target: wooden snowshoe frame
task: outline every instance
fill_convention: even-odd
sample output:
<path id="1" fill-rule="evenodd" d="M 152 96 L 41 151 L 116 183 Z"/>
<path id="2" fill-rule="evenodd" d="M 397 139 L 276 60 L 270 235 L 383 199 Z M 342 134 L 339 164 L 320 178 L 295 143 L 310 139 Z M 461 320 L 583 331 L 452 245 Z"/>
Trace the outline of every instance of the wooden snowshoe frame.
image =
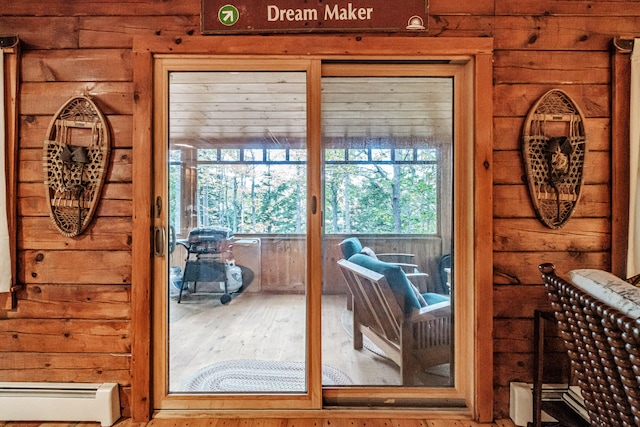
<path id="1" fill-rule="evenodd" d="M 58 111 L 49 124 L 44 144 L 43 163 L 46 191 L 49 203 L 50 216 L 55 226 L 64 236 L 71 237 L 77 236 L 85 231 L 95 212 L 105 179 L 110 150 L 110 137 L 107 123 L 103 115 L 91 99 L 85 96 L 76 96 L 67 101 Z"/>
<path id="2" fill-rule="evenodd" d="M 584 180 L 583 175 L 586 149 L 585 120 L 582 112 L 570 96 L 561 90 L 553 89 L 544 94 L 532 107 L 527 116 L 524 126 L 522 151 L 530 195 L 538 218 L 548 227 L 554 229 L 561 228 L 571 217 L 581 196 Z"/>

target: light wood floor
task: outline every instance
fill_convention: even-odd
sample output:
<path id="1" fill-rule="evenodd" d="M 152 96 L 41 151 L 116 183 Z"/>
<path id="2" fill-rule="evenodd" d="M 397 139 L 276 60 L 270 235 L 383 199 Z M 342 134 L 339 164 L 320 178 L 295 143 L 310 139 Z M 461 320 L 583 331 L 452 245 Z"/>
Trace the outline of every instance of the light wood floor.
<path id="1" fill-rule="evenodd" d="M 304 323 L 303 296 L 266 295 L 247 293 L 239 296 L 226 306 L 220 307 L 211 296 L 187 296 L 180 305 L 171 300 L 170 317 L 172 340 L 173 378 L 180 385 L 194 370 L 218 360 L 243 357 L 247 359 L 248 353 L 265 358 L 278 357 L 282 359 L 290 357 L 294 360 L 301 360 L 302 351 L 292 352 L 290 347 L 298 347 L 303 340 Z M 512 420 L 497 420 L 492 423 L 478 423 L 468 420 L 365 417 L 356 418 L 339 415 L 329 417 L 299 416 L 288 418 L 262 418 L 236 417 L 235 416 L 211 418 L 203 415 L 183 418 L 156 418 L 147 423 L 135 423 L 129 418 L 120 419 L 113 427 L 516 427 Z M 323 353 L 323 363 L 329 364 L 347 373 L 356 381 L 374 377 L 376 382 L 385 381 L 392 383 L 399 380 L 399 369 L 391 362 L 366 350 L 357 351 L 352 348 L 352 342 L 342 326 L 340 319 L 346 306 L 345 296 L 328 296 L 323 301 L 323 328 L 326 333 L 323 339 L 334 344 L 324 346 L 332 349 Z M 100 423 L 54 422 L 0 422 L 0 427 L 99 427 Z M 279 337 L 257 346 L 248 344 L 265 335 Z M 243 326 L 236 329 L 234 323 Z"/>
<path id="2" fill-rule="evenodd" d="M 305 319 L 305 296 L 245 292 L 239 295 L 226 305 L 220 305 L 217 297 L 210 295 L 187 295 L 179 305 L 175 299 L 170 301 L 169 313 L 170 323 L 170 391 L 185 391 L 184 385 L 197 370 L 211 364 L 227 360 L 246 359 L 289 361 L 304 361 Z M 354 350 L 351 335 L 343 328 L 342 316 L 350 316 L 352 312 L 346 311 L 346 295 L 328 295 L 323 297 L 322 307 L 323 348 L 322 363 L 338 369 L 349 376 L 356 385 L 401 385 L 399 367 L 388 359 L 365 349 Z M 432 375 L 426 375 L 425 380 L 429 386 L 446 386 L 448 382 L 448 364 L 431 370 Z"/>
<path id="3" fill-rule="evenodd" d="M 467 420 L 428 420 L 406 419 L 384 419 L 320 418 L 181 418 L 179 419 L 155 419 L 147 423 L 134 423 L 129 419 L 123 419 L 117 422 L 113 427 L 516 427 L 512 420 L 498 420 L 492 423 L 478 423 Z M 100 423 L 40 423 L 6 422 L 0 421 L 0 427 L 99 427 Z"/>

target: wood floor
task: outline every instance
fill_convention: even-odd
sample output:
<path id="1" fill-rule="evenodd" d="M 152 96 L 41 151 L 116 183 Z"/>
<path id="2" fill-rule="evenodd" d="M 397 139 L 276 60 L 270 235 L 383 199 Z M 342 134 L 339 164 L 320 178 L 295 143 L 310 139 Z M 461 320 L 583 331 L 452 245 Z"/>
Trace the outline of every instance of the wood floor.
<path id="1" fill-rule="evenodd" d="M 241 359 L 277 361 L 304 361 L 306 327 L 305 322 L 305 295 L 271 294 L 246 292 L 239 295 L 227 305 L 221 306 L 216 296 L 187 294 L 179 305 L 174 297 L 169 304 L 170 366 L 170 391 L 185 391 L 185 384 L 199 369 L 218 362 Z M 354 350 L 350 331 L 343 326 L 350 321 L 351 312 L 346 310 L 346 295 L 324 295 L 322 303 L 323 346 L 322 363 L 339 370 L 347 375 L 355 385 L 374 386 L 386 386 L 401 385 L 400 369 L 394 362 L 381 355 L 366 349 Z M 447 386 L 449 382 L 449 370 L 447 364 L 427 370 L 423 379 L 425 386 Z"/>
<path id="2" fill-rule="evenodd" d="M 290 347 L 302 347 L 304 323 L 303 296 L 293 295 L 274 295 L 270 296 L 248 293 L 240 296 L 222 308 L 212 296 L 187 296 L 179 306 L 175 300 L 170 301 L 170 317 L 172 342 L 173 378 L 177 388 L 199 367 L 221 360 L 238 357 L 289 358 L 302 360 L 301 352 L 291 351 Z M 355 418 L 351 415 L 342 415 L 317 417 L 313 415 L 291 418 L 274 418 L 225 417 L 213 418 L 201 414 L 190 417 L 170 418 L 166 414 L 147 423 L 135 423 L 129 418 L 120 419 L 113 427 L 516 427 L 512 420 L 498 420 L 492 423 L 477 423 L 469 420 L 398 418 L 367 417 Z M 334 344 L 324 346 L 332 350 L 323 353 L 323 361 L 348 373 L 353 379 L 364 383 L 373 378 L 373 382 L 387 381 L 390 385 L 399 380 L 399 369 L 391 362 L 366 350 L 354 351 L 351 338 L 345 331 L 341 321 L 346 305 L 345 296 L 328 296 L 323 299 L 323 339 Z M 100 423 L 52 422 L 0 422 L 0 427 L 99 427 Z M 255 346 L 256 337 L 265 336 L 282 336 L 279 340 L 269 339 L 263 344 Z M 233 323 L 244 326 L 236 329 Z"/>
<path id="3" fill-rule="evenodd" d="M 155 419 L 147 423 L 135 423 L 128 419 L 123 419 L 117 422 L 113 427 L 516 427 L 512 420 L 498 420 L 492 423 L 478 423 L 467 420 L 427 420 L 405 419 L 373 419 L 365 418 L 359 419 L 343 418 L 236 418 L 182 418 L 178 419 Z M 0 427 L 99 427 L 100 423 L 40 423 L 6 422 L 0 421 Z"/>

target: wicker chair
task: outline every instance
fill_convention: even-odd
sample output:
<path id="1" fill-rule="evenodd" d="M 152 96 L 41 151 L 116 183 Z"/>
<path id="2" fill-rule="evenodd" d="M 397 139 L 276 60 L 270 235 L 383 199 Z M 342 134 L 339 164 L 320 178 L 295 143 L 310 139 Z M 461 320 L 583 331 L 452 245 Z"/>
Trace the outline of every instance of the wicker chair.
<path id="1" fill-rule="evenodd" d="M 640 322 L 619 310 L 619 303 L 614 307 L 612 301 L 621 301 L 627 307 L 632 304 L 632 310 L 638 311 L 638 307 L 633 299 L 640 296 L 640 290 L 611 275 L 605 279 L 603 289 L 612 285 L 617 288 L 613 298 L 604 298 L 592 295 L 581 285 L 567 281 L 556 275 L 553 264 L 545 263 L 539 267 L 557 321 L 571 361 L 571 366 L 581 390 L 592 426 L 640 426 L 640 388 L 637 379 L 640 374 Z"/>

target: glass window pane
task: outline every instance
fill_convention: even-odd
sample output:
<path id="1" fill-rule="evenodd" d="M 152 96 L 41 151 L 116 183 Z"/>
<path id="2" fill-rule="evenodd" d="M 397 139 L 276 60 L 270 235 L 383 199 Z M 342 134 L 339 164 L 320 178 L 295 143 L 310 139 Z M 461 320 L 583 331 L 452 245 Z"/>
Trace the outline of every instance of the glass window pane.
<path id="1" fill-rule="evenodd" d="M 244 152 L 245 160 L 248 161 L 255 161 L 262 162 L 264 159 L 264 150 L 260 149 L 245 149 Z"/>
<path id="2" fill-rule="evenodd" d="M 218 149 L 202 148 L 197 150 L 197 157 L 199 161 L 217 161 L 218 159 L 218 155 L 219 151 Z"/>
<path id="3" fill-rule="evenodd" d="M 297 149 L 293 149 L 289 151 L 290 161 L 294 162 L 298 162 L 303 161 L 301 162 L 306 162 L 307 158 L 306 153 L 307 155 L 306 150 Z"/>
<path id="4" fill-rule="evenodd" d="M 371 152 L 371 159 L 375 162 L 379 162 L 390 161 L 391 159 L 391 150 L 387 149 L 373 149 L 372 147 Z"/>
<path id="5" fill-rule="evenodd" d="M 362 149 L 348 149 L 349 160 L 354 161 L 364 161 L 368 160 L 368 150 Z"/>
<path id="6" fill-rule="evenodd" d="M 223 161 L 238 161 L 240 158 L 240 150 L 236 149 L 223 149 L 219 151 L 221 152 L 220 160 Z"/>
<path id="7" fill-rule="evenodd" d="M 306 72 L 175 72 L 170 75 L 169 150 L 169 220 L 175 231 L 170 258 L 168 291 L 168 379 L 170 393 L 302 393 L 307 391 L 306 330 L 306 253 L 307 159 L 306 146 Z M 287 376 L 286 382 L 274 381 L 272 376 Z"/>
<path id="8" fill-rule="evenodd" d="M 282 162 L 287 160 L 286 155 L 286 150 L 282 149 L 269 149 L 267 152 L 267 160 L 271 161 L 272 162 Z"/>
<path id="9" fill-rule="evenodd" d="M 324 77 L 322 81 L 322 124 L 324 151 L 324 171 L 323 362 L 344 372 L 356 386 L 403 386 L 432 387 L 453 386 L 453 340 L 450 256 L 453 238 L 452 227 L 453 84 L 450 78 L 414 77 Z"/>
<path id="10" fill-rule="evenodd" d="M 437 150 L 435 149 L 426 149 L 423 148 L 415 150 L 417 151 L 417 156 L 418 160 L 429 161 L 433 161 L 437 160 Z"/>

